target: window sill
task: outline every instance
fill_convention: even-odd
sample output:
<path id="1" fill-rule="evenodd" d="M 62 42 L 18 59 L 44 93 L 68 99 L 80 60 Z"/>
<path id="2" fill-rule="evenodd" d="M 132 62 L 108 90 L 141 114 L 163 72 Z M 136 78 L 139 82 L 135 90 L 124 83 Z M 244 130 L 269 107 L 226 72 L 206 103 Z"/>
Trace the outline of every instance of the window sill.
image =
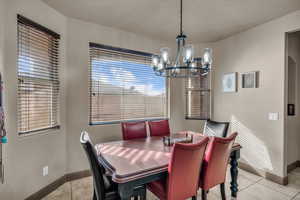
<path id="1" fill-rule="evenodd" d="M 190 117 L 185 117 L 186 120 L 205 120 L 205 121 L 210 119 L 208 118 L 204 118 Z"/>
<path id="2" fill-rule="evenodd" d="M 35 131 L 30 131 L 26 132 L 18 133 L 18 136 L 22 138 L 24 137 L 28 137 L 38 135 L 45 135 L 55 133 L 60 130 L 60 126 L 57 126 L 49 128 L 34 130 Z"/>
<path id="3" fill-rule="evenodd" d="M 101 125 L 108 125 L 119 124 L 123 122 L 132 122 L 147 121 L 165 120 L 169 120 L 169 118 L 152 118 L 148 119 L 144 119 L 128 120 L 123 120 L 115 121 L 99 122 L 90 122 L 89 124 L 90 126 Z"/>

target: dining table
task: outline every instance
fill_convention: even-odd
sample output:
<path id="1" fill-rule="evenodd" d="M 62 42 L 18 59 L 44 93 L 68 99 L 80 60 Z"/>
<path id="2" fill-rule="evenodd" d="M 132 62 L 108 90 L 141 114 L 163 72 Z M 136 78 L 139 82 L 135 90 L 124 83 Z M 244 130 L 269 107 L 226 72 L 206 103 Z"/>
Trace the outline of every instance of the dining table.
<path id="1" fill-rule="evenodd" d="M 134 188 L 157 180 L 166 178 L 168 173 L 168 165 L 171 157 L 172 145 L 165 145 L 163 141 L 163 137 L 155 136 L 157 137 L 150 137 L 139 139 L 115 141 L 96 144 L 95 147 L 97 151 L 98 159 L 100 163 L 112 177 L 112 181 L 118 184 L 118 192 L 122 200 L 127 200 L 131 198 Z M 237 180 L 238 176 L 238 160 L 240 156 L 241 145 L 235 142 L 232 147 L 230 158 L 230 168 L 231 180 L 230 184 L 231 196 L 237 198 L 238 186 Z M 201 134 L 192 132 L 182 132 L 173 134 L 179 136 L 186 134 L 193 135 L 192 143 L 196 143 L 202 140 L 205 136 Z"/>

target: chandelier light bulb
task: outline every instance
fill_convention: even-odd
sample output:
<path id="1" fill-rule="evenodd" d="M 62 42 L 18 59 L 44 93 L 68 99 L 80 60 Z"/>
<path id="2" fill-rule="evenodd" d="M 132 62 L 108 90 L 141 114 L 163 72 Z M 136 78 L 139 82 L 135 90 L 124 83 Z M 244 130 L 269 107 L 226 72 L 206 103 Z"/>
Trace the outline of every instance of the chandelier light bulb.
<path id="1" fill-rule="evenodd" d="M 212 49 L 210 48 L 206 48 L 205 47 L 202 61 L 202 65 L 205 66 L 211 66 L 212 62 Z"/>
<path id="2" fill-rule="evenodd" d="M 194 50 L 193 45 L 186 45 L 184 49 L 184 55 L 183 62 L 188 63 L 189 63 L 193 62 L 194 56 Z"/>
<path id="3" fill-rule="evenodd" d="M 153 67 L 157 67 L 159 63 L 159 56 L 155 55 L 153 55 L 152 58 L 152 65 Z"/>
<path id="4" fill-rule="evenodd" d="M 169 54 L 169 48 L 162 48 L 161 51 L 161 57 L 164 64 L 169 64 L 169 56 L 170 52 Z"/>

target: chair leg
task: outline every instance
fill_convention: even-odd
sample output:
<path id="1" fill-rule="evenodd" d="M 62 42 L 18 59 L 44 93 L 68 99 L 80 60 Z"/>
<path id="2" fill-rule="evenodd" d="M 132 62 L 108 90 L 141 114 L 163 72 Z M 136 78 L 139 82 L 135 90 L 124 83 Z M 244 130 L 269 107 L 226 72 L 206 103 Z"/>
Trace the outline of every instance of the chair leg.
<path id="1" fill-rule="evenodd" d="M 95 190 L 93 192 L 93 200 L 97 200 L 97 198 Z"/>
<path id="2" fill-rule="evenodd" d="M 225 183 L 221 183 L 223 184 L 220 184 L 220 188 L 222 200 L 226 200 L 225 187 Z"/>
<path id="3" fill-rule="evenodd" d="M 202 200 L 207 200 L 207 191 L 206 191 L 202 189 Z"/>
<path id="4" fill-rule="evenodd" d="M 142 194 L 140 197 L 140 200 L 146 200 L 147 198 L 147 191 L 146 186 L 144 186 Z"/>

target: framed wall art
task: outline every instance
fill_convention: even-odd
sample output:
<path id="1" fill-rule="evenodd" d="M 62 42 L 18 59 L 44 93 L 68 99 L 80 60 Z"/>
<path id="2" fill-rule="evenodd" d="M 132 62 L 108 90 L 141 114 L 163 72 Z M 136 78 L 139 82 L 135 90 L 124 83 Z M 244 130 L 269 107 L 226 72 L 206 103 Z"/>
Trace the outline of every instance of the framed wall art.
<path id="1" fill-rule="evenodd" d="M 223 92 L 228 93 L 233 92 L 237 92 L 237 73 L 235 72 L 231 73 L 228 73 L 223 75 L 222 83 L 223 91 Z"/>
<path id="2" fill-rule="evenodd" d="M 241 74 L 242 88 L 258 88 L 258 72 L 256 71 L 252 71 L 254 72 L 249 72 L 243 73 Z"/>

